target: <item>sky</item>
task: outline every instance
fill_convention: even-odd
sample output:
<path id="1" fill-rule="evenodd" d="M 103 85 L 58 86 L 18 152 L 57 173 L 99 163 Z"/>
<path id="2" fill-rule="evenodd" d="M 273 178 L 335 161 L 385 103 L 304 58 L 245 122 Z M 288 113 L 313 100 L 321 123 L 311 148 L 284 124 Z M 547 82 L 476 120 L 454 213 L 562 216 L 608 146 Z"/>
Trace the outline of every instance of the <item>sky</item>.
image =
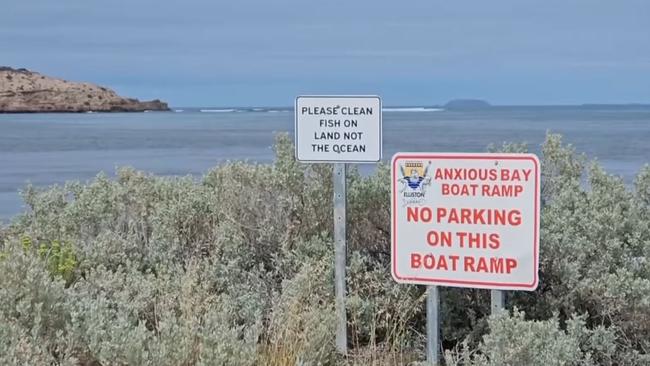
<path id="1" fill-rule="evenodd" d="M 179 1 L 147 0 L 4 0 L 0 14 L 0 65 L 23 67 L 68 80 L 87 81 L 111 87 L 123 95 L 143 99 L 161 98 L 174 106 L 289 106 L 300 94 L 376 94 L 382 96 L 384 105 L 437 105 L 456 98 L 482 98 L 494 104 L 511 105 L 650 102 L 650 0 L 444 0 L 346 0 L 297 1 L 281 0 L 189 0 Z"/>

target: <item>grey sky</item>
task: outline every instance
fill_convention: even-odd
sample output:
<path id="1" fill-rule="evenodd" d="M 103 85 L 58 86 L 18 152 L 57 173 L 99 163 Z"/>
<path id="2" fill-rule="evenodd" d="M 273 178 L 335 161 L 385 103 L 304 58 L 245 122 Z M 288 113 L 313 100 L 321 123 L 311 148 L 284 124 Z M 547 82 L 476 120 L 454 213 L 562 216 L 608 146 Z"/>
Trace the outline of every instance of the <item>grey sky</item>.
<path id="1" fill-rule="evenodd" d="M 343 1 L 186 0 L 182 1 L 124 0 L 5 0 L 0 11 L 0 64 L 33 69 L 54 76 L 104 84 L 132 97 L 165 99 L 175 106 L 290 105 L 297 94 L 381 94 L 386 105 L 435 104 L 462 97 L 483 98 L 497 104 L 557 104 L 607 102 L 650 102 L 650 0 L 561 0 Z"/>

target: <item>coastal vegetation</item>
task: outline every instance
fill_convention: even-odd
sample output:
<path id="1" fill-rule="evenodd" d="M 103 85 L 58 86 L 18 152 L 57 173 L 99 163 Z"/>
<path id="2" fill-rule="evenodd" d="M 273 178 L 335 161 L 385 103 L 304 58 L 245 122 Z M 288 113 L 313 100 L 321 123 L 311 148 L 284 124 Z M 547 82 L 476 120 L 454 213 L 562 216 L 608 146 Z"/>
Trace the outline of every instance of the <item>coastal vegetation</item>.
<path id="1" fill-rule="evenodd" d="M 348 257 L 347 298 L 349 357 L 337 355 L 334 344 L 334 312 L 331 166 L 324 164 L 298 164 L 288 135 L 278 135 L 274 164 L 227 163 L 210 170 L 199 180 L 192 177 L 160 177 L 126 168 L 119 169 L 115 178 L 101 174 L 88 183 L 73 182 L 44 189 L 27 186 L 22 192 L 27 210 L 0 231 L 0 365 L 397 365 L 421 362 L 425 359 L 425 288 L 394 283 L 390 274 L 390 170 L 381 163 L 372 175 L 364 176 L 351 167 L 348 177 Z M 442 343 L 446 365 L 650 365 L 650 166 L 643 167 L 632 187 L 563 143 L 559 135 L 549 134 L 542 148 L 542 186 L 540 284 L 535 292 L 509 292 L 508 311 L 491 317 L 488 290 L 441 288 Z M 489 151 L 524 152 L 525 144 L 490 146 Z"/>

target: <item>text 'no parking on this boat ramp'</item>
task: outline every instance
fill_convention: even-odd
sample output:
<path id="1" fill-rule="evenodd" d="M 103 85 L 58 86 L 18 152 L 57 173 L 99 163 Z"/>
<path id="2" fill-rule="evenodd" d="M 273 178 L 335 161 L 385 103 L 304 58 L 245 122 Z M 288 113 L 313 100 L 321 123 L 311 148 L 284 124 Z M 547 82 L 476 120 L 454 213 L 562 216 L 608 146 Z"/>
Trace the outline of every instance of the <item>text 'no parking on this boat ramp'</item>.
<path id="1" fill-rule="evenodd" d="M 510 290 L 534 290 L 538 285 L 540 182 L 539 161 L 534 154 L 460 154 L 438 153 L 397 153 L 392 160 L 392 230 L 391 237 L 392 273 L 395 280 L 402 283 Z"/>

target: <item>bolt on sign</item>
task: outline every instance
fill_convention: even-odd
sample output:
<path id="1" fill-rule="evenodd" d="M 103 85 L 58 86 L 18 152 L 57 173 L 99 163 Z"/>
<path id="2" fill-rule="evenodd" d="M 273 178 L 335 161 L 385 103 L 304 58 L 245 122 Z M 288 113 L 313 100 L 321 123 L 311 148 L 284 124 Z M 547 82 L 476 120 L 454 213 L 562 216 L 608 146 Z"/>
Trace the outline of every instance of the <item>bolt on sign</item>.
<path id="1" fill-rule="evenodd" d="M 300 96 L 296 98 L 295 112 L 296 154 L 297 160 L 304 162 L 346 162 L 351 163 L 376 162 L 381 160 L 382 146 L 382 109 L 380 96 Z"/>
<path id="2" fill-rule="evenodd" d="M 404 283 L 507 290 L 534 290 L 538 283 L 540 187 L 539 161 L 534 154 L 462 154 L 440 153 L 397 153 L 392 160 L 392 195 L 391 199 L 392 229 L 392 275 L 397 282 Z"/>

